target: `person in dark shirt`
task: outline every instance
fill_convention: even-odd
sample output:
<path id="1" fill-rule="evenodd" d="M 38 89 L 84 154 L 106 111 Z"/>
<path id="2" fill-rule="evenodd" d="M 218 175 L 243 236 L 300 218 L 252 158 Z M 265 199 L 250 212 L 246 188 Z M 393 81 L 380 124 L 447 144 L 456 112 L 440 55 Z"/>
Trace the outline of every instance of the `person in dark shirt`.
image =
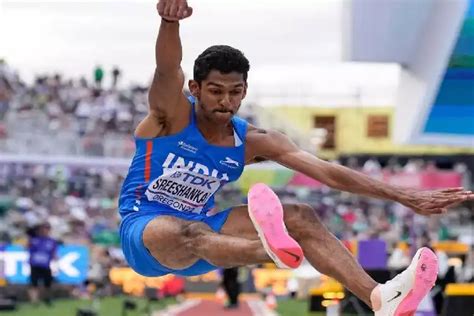
<path id="1" fill-rule="evenodd" d="M 238 279 L 239 271 L 239 267 L 229 268 L 223 269 L 223 273 L 222 284 L 226 293 L 228 297 L 228 302 L 225 307 L 228 309 L 234 309 L 239 307 L 239 303 L 238 298 L 241 291 L 241 287 L 240 283 Z"/>
<path id="2" fill-rule="evenodd" d="M 56 257 L 57 241 L 49 236 L 51 228 L 48 222 L 43 224 L 39 225 L 30 236 L 28 245 L 29 257 L 29 261 L 31 273 L 30 277 L 31 285 L 29 292 L 31 302 L 37 303 L 40 295 L 39 288 L 40 283 L 44 286 L 44 300 L 47 305 L 51 305 L 51 287 L 53 279 L 51 268 L 51 261 Z"/>
<path id="3" fill-rule="evenodd" d="M 119 67 L 115 65 L 112 71 L 112 89 L 115 89 L 117 87 L 118 81 L 121 75 L 121 71 Z"/>

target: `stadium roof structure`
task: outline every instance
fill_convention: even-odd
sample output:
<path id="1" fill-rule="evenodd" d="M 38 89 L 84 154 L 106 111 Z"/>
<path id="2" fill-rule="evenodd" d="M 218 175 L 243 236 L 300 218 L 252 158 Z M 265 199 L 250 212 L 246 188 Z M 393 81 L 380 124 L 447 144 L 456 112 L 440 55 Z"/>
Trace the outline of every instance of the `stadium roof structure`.
<path id="1" fill-rule="evenodd" d="M 474 68 L 474 0 L 424 0 L 414 1 L 402 0 L 398 1 L 384 0 L 354 0 L 346 4 L 345 32 L 347 36 L 344 40 L 345 55 L 348 60 L 370 62 L 395 62 L 402 66 L 395 105 L 396 111 L 394 131 L 395 141 L 405 143 L 443 144 L 465 146 L 474 146 Z"/>

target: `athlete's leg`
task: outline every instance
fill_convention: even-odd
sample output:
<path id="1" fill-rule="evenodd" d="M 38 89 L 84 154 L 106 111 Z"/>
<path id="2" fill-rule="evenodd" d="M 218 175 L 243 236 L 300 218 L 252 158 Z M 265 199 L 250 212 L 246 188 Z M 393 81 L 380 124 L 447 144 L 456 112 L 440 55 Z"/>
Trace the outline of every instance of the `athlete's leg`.
<path id="1" fill-rule="evenodd" d="M 238 234 L 230 235 L 224 233 L 220 234 L 213 231 L 209 226 L 202 222 L 193 221 L 189 221 L 170 216 L 159 216 L 148 223 L 143 233 L 143 241 L 145 246 L 150 252 L 162 265 L 171 269 L 180 270 L 190 267 L 200 259 L 203 259 L 216 266 L 223 267 L 233 267 L 268 262 L 272 262 L 266 253 L 258 236 L 254 233 L 252 238 L 247 238 Z M 251 223 L 245 229 L 255 231 Z M 247 210 L 243 206 L 241 210 Z"/>
<path id="2" fill-rule="evenodd" d="M 288 204 L 283 206 L 284 210 L 284 221 L 289 233 L 301 246 L 308 261 L 320 272 L 334 278 L 343 284 L 347 288 L 370 306 L 370 295 L 372 291 L 378 284 L 366 273 L 352 255 L 334 235 L 328 231 L 315 212 L 310 206 L 303 204 Z M 233 209 L 222 229 L 222 234 L 229 235 L 236 235 L 251 239 L 258 238 L 252 222 L 248 214 L 247 207 L 243 206 Z"/>
<path id="3" fill-rule="evenodd" d="M 288 261 L 286 256 L 288 247 L 295 243 L 284 231 L 282 224 L 283 219 L 290 233 L 301 245 L 308 260 L 321 272 L 334 277 L 375 310 L 375 316 L 406 316 L 413 315 L 421 301 L 429 292 L 434 284 L 437 277 L 438 266 L 435 254 L 427 248 L 420 248 L 408 268 L 393 279 L 380 286 L 367 275 L 352 256 L 343 246 L 324 226 L 311 208 L 306 205 L 298 205 L 286 206 L 284 213 L 278 198 L 271 189 L 261 183 L 252 187 L 249 193 L 249 214 L 267 251 L 280 260 Z M 279 218 L 269 224 L 272 218 Z M 295 247 L 296 252 L 301 249 Z"/>
<path id="4" fill-rule="evenodd" d="M 246 204 L 232 209 L 220 233 L 213 232 L 207 225 L 201 222 L 188 221 L 168 216 L 160 216 L 151 221 L 144 230 L 143 237 L 144 244 L 153 256 L 163 265 L 172 269 L 184 269 L 192 265 L 199 259 L 203 259 L 217 266 L 228 267 L 260 263 L 271 262 L 263 247 L 252 222 L 249 217 Z M 308 260 L 317 270 L 338 280 L 356 295 L 370 305 L 370 293 L 377 284 L 361 267 L 345 247 L 325 228 L 312 208 L 303 204 L 284 205 L 284 221 L 289 232 L 301 245 Z"/>

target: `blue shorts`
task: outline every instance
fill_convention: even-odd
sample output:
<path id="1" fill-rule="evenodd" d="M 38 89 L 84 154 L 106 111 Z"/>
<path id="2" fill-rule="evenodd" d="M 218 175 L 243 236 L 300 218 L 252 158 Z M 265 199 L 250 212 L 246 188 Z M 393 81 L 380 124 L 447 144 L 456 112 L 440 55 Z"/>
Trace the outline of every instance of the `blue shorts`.
<path id="1" fill-rule="evenodd" d="M 227 219 L 232 209 L 230 208 L 211 216 L 171 212 L 152 212 L 140 211 L 127 214 L 122 220 L 120 227 L 120 235 L 123 252 L 128 263 L 132 269 L 143 276 L 154 277 L 172 274 L 183 276 L 191 276 L 204 274 L 210 271 L 217 269 L 217 267 L 204 260 L 200 259 L 192 266 L 182 270 L 176 270 L 165 267 L 158 262 L 150 253 L 143 243 L 143 232 L 147 224 L 156 217 L 165 215 L 172 216 L 188 220 L 200 221 L 205 223 L 214 231 L 219 233 Z"/>

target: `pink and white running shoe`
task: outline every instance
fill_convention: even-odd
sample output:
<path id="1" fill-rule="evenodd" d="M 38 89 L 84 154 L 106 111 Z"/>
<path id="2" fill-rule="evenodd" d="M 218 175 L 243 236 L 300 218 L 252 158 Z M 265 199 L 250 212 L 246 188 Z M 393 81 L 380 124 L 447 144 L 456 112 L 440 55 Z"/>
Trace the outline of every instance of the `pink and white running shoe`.
<path id="1" fill-rule="evenodd" d="M 248 194 L 248 209 L 249 215 L 268 254 L 279 268 L 297 268 L 302 263 L 304 256 L 303 251 L 299 244 L 289 235 L 285 226 L 284 219 L 283 208 L 277 195 L 265 184 L 259 183 L 251 187 Z"/>
<path id="2" fill-rule="evenodd" d="M 428 248 L 425 247 L 418 250 L 408 268 L 393 279 L 379 286 L 381 294 L 381 309 L 375 312 L 375 316 L 414 316 L 419 304 L 430 291 L 434 285 L 436 281 L 438 273 L 438 263 L 436 255 Z"/>

